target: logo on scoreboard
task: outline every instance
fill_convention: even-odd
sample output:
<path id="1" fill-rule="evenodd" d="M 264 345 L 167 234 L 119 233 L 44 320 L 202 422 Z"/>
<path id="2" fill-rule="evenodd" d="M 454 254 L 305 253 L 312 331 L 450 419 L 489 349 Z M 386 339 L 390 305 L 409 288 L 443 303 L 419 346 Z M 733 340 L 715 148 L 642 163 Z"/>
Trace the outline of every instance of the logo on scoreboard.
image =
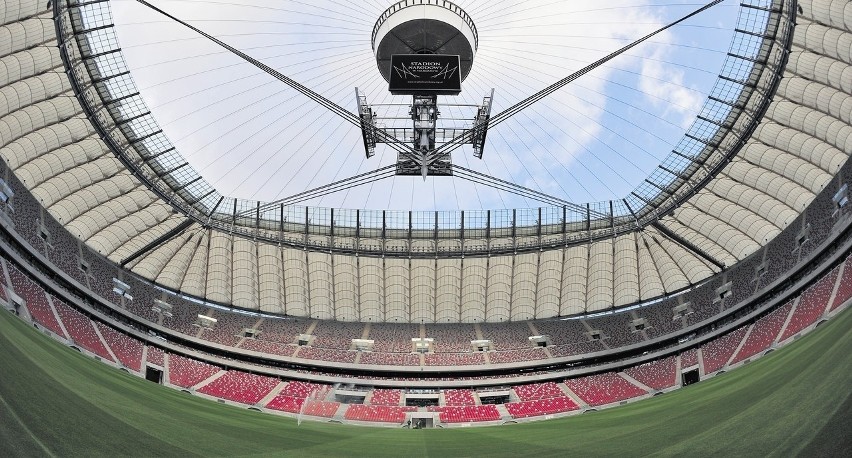
<path id="1" fill-rule="evenodd" d="M 405 54 L 405 55 L 392 55 L 389 90 L 393 95 L 458 95 L 461 91 L 460 58 L 456 55 Z"/>

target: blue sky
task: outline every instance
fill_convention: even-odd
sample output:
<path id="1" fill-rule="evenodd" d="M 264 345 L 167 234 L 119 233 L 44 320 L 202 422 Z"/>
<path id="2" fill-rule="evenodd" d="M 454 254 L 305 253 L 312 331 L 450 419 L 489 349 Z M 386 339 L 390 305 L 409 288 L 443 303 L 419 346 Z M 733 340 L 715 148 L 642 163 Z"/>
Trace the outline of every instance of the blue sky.
<path id="1" fill-rule="evenodd" d="M 132 0 L 111 1 L 121 45 L 137 85 L 170 139 L 204 177 L 226 195 L 269 201 L 395 162 L 397 153 L 380 145 L 374 158 L 366 160 L 358 131 L 300 94 L 176 24 L 171 23 Z M 622 198 L 646 178 L 682 137 L 712 87 L 729 46 L 738 10 L 737 2 L 728 1 L 658 37 L 566 87 L 490 131 L 483 161 L 475 159 L 467 146 L 452 153 L 455 163 L 579 203 Z M 479 47 L 472 71 L 459 97 L 443 97 L 438 102 L 475 104 L 495 88 L 495 113 L 652 30 L 700 6 L 696 3 L 617 0 L 604 4 L 547 0 L 460 0 L 456 3 L 470 14 L 479 29 Z M 359 87 L 372 103 L 409 103 L 408 97 L 391 97 L 373 59 L 369 38 L 376 19 L 393 1 L 210 1 L 168 0 L 153 3 L 246 52 L 354 112 L 354 87 Z M 454 178 L 398 177 L 305 203 L 346 208 L 441 210 L 540 206 L 536 202 Z M 384 111 L 387 116 L 406 116 L 407 107 Z M 467 116 L 472 113 L 447 107 L 444 115 Z"/>

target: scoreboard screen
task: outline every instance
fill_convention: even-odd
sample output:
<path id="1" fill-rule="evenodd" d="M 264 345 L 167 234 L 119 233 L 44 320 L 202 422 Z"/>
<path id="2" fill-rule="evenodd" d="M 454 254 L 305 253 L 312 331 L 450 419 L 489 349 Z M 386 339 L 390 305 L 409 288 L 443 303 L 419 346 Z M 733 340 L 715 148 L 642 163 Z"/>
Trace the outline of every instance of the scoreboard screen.
<path id="1" fill-rule="evenodd" d="M 391 61 L 389 88 L 390 92 L 395 95 L 458 95 L 461 91 L 460 59 L 458 55 L 416 54 L 400 54 L 392 56 Z"/>

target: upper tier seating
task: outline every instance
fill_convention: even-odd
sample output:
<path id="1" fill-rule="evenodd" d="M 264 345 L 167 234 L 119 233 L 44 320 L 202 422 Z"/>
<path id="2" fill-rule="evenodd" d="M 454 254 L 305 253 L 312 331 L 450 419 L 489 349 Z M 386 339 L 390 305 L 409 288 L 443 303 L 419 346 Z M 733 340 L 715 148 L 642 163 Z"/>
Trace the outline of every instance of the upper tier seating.
<path id="1" fill-rule="evenodd" d="M 361 339 L 364 328 L 364 323 L 351 323 L 320 320 L 312 332 L 315 337 L 311 342 L 311 346 L 329 349 L 349 350 L 352 344 L 352 339 Z"/>
<path id="2" fill-rule="evenodd" d="M 239 347 L 248 350 L 264 353 L 282 356 L 292 356 L 298 346 L 290 345 L 264 340 L 247 338 L 240 343 Z"/>
<path id="3" fill-rule="evenodd" d="M 478 352 L 474 353 L 443 353 L 425 354 L 425 364 L 429 366 L 449 366 L 472 365 L 480 365 L 485 363 L 483 353 Z"/>
<path id="4" fill-rule="evenodd" d="M 647 392 L 632 384 L 614 372 L 599 374 L 564 381 L 566 385 L 585 402 L 591 406 L 597 406 L 604 405 L 644 395 Z"/>
<path id="5" fill-rule="evenodd" d="M 427 324 L 425 327 L 425 338 L 434 338 L 434 351 L 438 353 L 461 353 L 470 351 L 472 341 L 477 339 L 473 325 L 465 324 Z"/>
<path id="6" fill-rule="evenodd" d="M 420 357 L 418 354 L 404 353 L 389 353 L 363 352 L 359 361 L 360 364 L 373 365 L 413 366 L 417 366 L 420 365 Z"/>
<path id="7" fill-rule="evenodd" d="M 538 360 L 547 358 L 547 354 L 545 353 L 543 348 L 536 348 L 517 349 L 515 350 L 493 352 L 489 353 L 489 359 L 492 364 L 509 363 Z"/>
<path id="8" fill-rule="evenodd" d="M 516 349 L 530 349 L 531 345 L 529 337 L 533 335 L 527 323 L 523 322 L 496 323 L 486 323 L 480 324 L 480 329 L 484 338 L 492 341 L 495 350 L 502 351 Z"/>
<path id="9" fill-rule="evenodd" d="M 372 325 L 370 331 L 368 338 L 374 340 L 373 352 L 398 353 L 411 353 L 413 349 L 412 338 L 420 337 L 419 325 L 409 324 L 382 323 Z"/>

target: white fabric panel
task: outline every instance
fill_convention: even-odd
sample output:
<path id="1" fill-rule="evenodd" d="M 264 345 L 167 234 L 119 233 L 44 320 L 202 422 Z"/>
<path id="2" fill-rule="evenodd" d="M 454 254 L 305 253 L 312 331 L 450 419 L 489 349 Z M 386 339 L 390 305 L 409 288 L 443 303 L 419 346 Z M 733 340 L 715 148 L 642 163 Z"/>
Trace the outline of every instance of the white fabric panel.
<path id="1" fill-rule="evenodd" d="M 66 223 L 66 227 L 81 240 L 85 241 L 107 227 L 118 222 L 126 216 L 145 208 L 153 202 L 147 190 L 139 187 L 123 195 L 108 199 L 101 204 L 83 213 Z M 96 185 L 91 188 L 98 190 L 105 189 Z M 116 189 L 110 187 L 110 192 Z M 98 195 L 94 191 L 91 195 Z"/>
<path id="2" fill-rule="evenodd" d="M 613 302 L 615 306 L 620 306 L 629 304 L 635 302 L 640 295 L 637 254 L 635 233 L 616 238 L 614 246 L 614 283 Z"/>
<path id="3" fill-rule="evenodd" d="M 792 72 L 806 79 L 819 82 L 833 88 L 837 89 L 846 94 L 852 94 L 852 68 L 845 63 L 831 57 L 821 55 L 799 48 L 792 51 L 788 59 L 788 69 Z"/>
<path id="4" fill-rule="evenodd" d="M 487 258 L 464 258 L 462 265 L 461 290 L 461 322 L 481 322 L 486 319 L 487 289 L 486 287 L 488 278 Z M 458 321 L 453 319 L 452 315 L 448 315 L 439 317 L 439 321 Z"/>
<path id="5" fill-rule="evenodd" d="M 0 86 L 4 86 L 52 69 L 63 71 L 61 58 L 57 47 L 40 46 L 31 49 L 23 50 L 7 56 L 0 58 Z"/>
<path id="6" fill-rule="evenodd" d="M 563 250 L 551 250 L 540 253 L 537 286 L 535 318 L 550 318 L 559 315 L 560 305 L 560 292 L 563 262 L 562 263 Z"/>
<path id="7" fill-rule="evenodd" d="M 820 191 L 831 179 L 832 175 L 826 172 L 817 166 L 799 157 L 764 144 L 751 142 L 741 151 L 740 160 L 747 161 L 750 166 L 755 166 L 772 171 L 806 188 L 813 195 Z"/>
<path id="8" fill-rule="evenodd" d="M 661 221 L 666 227 L 696 246 L 705 247 L 707 254 L 716 260 L 729 266 L 737 262 L 738 258 L 727 250 L 746 249 L 752 242 L 746 236 L 725 224 L 707 215 L 696 212 L 694 208 L 690 208 L 684 213 L 677 213 L 687 218 L 692 217 L 696 227 L 707 230 L 706 233 L 697 231 L 682 223 L 677 219 L 670 217 L 666 217 Z M 732 237 L 720 239 L 713 238 L 719 236 L 726 237 L 726 234 Z M 701 226 L 701 221 L 707 222 Z"/>
<path id="9" fill-rule="evenodd" d="M 840 60 L 847 64 L 852 64 L 852 33 L 830 28 L 822 24 L 810 22 L 805 19 L 799 19 L 796 28 L 796 32 L 794 35 L 794 44 L 808 50 Z"/>
<path id="10" fill-rule="evenodd" d="M 235 306 L 248 309 L 258 309 L 258 276 L 256 262 L 257 264 L 258 257 L 255 244 L 251 241 L 243 238 L 235 238 L 233 243 L 232 294 L 232 302 Z"/>
<path id="11" fill-rule="evenodd" d="M 335 315 L 334 308 L 333 286 L 332 273 L 331 257 L 328 253 L 314 252 L 307 252 L 308 265 L 309 291 L 309 302 L 310 316 L 314 318 L 323 319 L 333 319 Z"/>
<path id="12" fill-rule="evenodd" d="M 360 295 L 359 299 L 360 307 L 360 321 L 373 321 L 371 322 L 384 321 L 385 316 L 384 311 L 385 307 L 384 302 L 384 283 L 383 260 L 379 258 L 369 257 L 359 257 L 358 260 L 359 265 L 357 270 L 359 277 L 359 287 Z"/>
<path id="13" fill-rule="evenodd" d="M 514 263 L 511 305 L 511 319 L 517 321 L 534 319 L 536 312 L 536 299 L 538 267 L 538 253 L 516 254 Z"/>
<path id="14" fill-rule="evenodd" d="M 42 128 L 27 134 L 9 143 L 1 149 L 3 157 L 9 167 L 16 169 L 50 151 L 54 151 L 63 146 L 72 144 L 92 135 L 94 131 L 91 125 L 85 119 L 73 118 L 66 121 Z M 76 158 L 65 159 L 76 165 L 82 164 L 88 161 L 88 157 Z"/>
<path id="15" fill-rule="evenodd" d="M 210 243 L 210 231 L 204 231 L 202 236 L 197 241 L 195 248 L 190 255 L 191 257 L 181 286 L 181 290 L 189 294 L 199 297 L 204 297 L 206 293 L 207 271 L 209 247 Z M 179 265 L 172 268 L 179 273 Z"/>
<path id="16" fill-rule="evenodd" d="M 212 301 L 227 303 L 231 301 L 231 276 L 233 245 L 231 236 L 213 230 L 210 235 L 210 243 L 207 264 L 206 293 L 206 298 Z"/>
<path id="17" fill-rule="evenodd" d="M 852 123 L 852 96 L 818 82 L 812 81 L 797 77 L 783 79 L 779 91 L 785 98 L 794 103 L 810 107 L 843 121 L 848 124 Z"/>
<path id="18" fill-rule="evenodd" d="M 81 109 L 76 99 L 72 97 L 58 97 L 27 106 L 0 118 L 0 146 L 5 145 L 31 132 L 68 119 L 80 113 Z"/>
<path id="19" fill-rule="evenodd" d="M 0 88 L 0 117 L 4 116 L 12 112 L 39 102 L 51 99 L 56 96 L 61 94 L 65 94 L 72 88 L 66 76 L 56 73 L 44 73 L 26 79 Z"/>
<path id="20" fill-rule="evenodd" d="M 260 310 L 267 312 L 282 314 L 286 312 L 284 305 L 283 294 L 284 287 L 283 276 L 283 267 L 281 261 L 280 249 L 276 246 L 264 243 L 258 243 L 259 293 L 260 291 L 259 304 Z"/>
<path id="21" fill-rule="evenodd" d="M 26 48 L 30 48 L 48 41 L 55 41 L 55 31 L 54 24 L 49 14 L 46 14 L 41 17 L 36 17 L 13 23 L 0 26 L 0 57 L 3 57 Z"/>
<path id="22" fill-rule="evenodd" d="M 384 258 L 385 311 L 385 315 L 384 319 L 389 322 L 405 322 L 409 320 L 410 302 L 410 283 L 409 260 L 396 258 Z"/>
<path id="23" fill-rule="evenodd" d="M 411 322 L 431 322 L 435 321 L 436 313 L 435 303 L 436 267 L 436 263 L 434 259 L 412 259 L 411 262 Z"/>
<path id="24" fill-rule="evenodd" d="M 445 321 L 460 322 L 462 319 L 461 306 L 461 278 L 463 266 L 467 267 L 468 260 L 442 259 L 437 260 L 437 269 L 436 276 L 437 282 L 435 320 L 437 322 Z M 484 277 L 481 285 L 484 285 Z"/>
<path id="25" fill-rule="evenodd" d="M 688 280 L 677 264 L 665 250 L 670 244 L 664 237 L 652 230 L 647 230 L 642 233 L 644 241 L 650 250 L 664 287 L 667 292 L 673 292 L 689 285 Z"/>
<path id="26" fill-rule="evenodd" d="M 0 8 L 0 24 L 4 25 L 10 23 L 33 16 L 44 11 L 45 2 L 38 0 L 18 0 L 16 1 L 11 0 L 4 2 Z"/>
<path id="27" fill-rule="evenodd" d="M 579 246 L 566 248 L 564 256 L 565 262 L 563 269 L 562 289 L 561 296 L 560 315 L 565 316 L 572 315 L 584 312 L 586 308 L 586 299 L 588 282 L 589 264 L 589 245 L 581 245 Z"/>
<path id="28" fill-rule="evenodd" d="M 356 266 L 354 257 L 346 255 L 333 255 L 332 260 L 334 267 L 334 295 L 335 319 L 342 321 L 358 321 L 359 317 L 358 308 L 358 279 Z"/>
<path id="29" fill-rule="evenodd" d="M 308 285 L 306 274 L 308 272 L 307 259 L 304 251 L 286 248 L 282 248 L 282 257 L 284 268 L 285 304 L 287 314 L 295 316 L 309 316 L 308 299 Z"/>
<path id="30" fill-rule="evenodd" d="M 587 292 L 587 310 L 597 310 L 612 307 L 613 301 L 613 242 L 610 238 L 593 243 L 590 248 L 589 257 L 589 268 Z"/>
<path id="31" fill-rule="evenodd" d="M 171 260 L 180 255 L 182 250 L 185 250 L 187 246 L 191 244 L 193 234 L 189 232 L 184 233 L 174 237 L 161 245 L 149 251 L 128 265 L 140 273 L 144 272 L 145 278 L 161 279 L 163 270 Z M 172 288 L 177 289 L 180 285 L 175 283 L 174 279 L 167 279 L 167 283 L 163 284 Z M 182 270 L 181 275 L 186 272 Z M 121 262 L 122 258 L 117 262 Z"/>
<path id="32" fill-rule="evenodd" d="M 512 278 L 512 258 L 508 256 L 498 256 L 489 258 L 489 265 L 487 274 L 486 307 L 486 311 L 485 316 L 487 320 L 497 322 L 510 320 L 512 309 L 511 298 Z"/>
<path id="33" fill-rule="evenodd" d="M 67 194 L 67 190 L 53 187 L 52 192 L 46 189 L 42 191 L 45 195 L 39 195 L 40 184 L 72 168 L 108 155 L 113 156 L 101 141 L 93 137 L 88 137 L 82 141 L 61 147 L 44 154 L 22 165 L 14 172 L 20 177 L 25 178 L 32 188 L 34 194 L 47 206 L 59 200 Z"/>
<path id="34" fill-rule="evenodd" d="M 802 11 L 801 16 L 812 18 L 822 23 L 830 25 L 837 28 L 849 30 L 852 29 L 852 4 L 847 0 L 801 0 L 797 2 Z"/>
<path id="35" fill-rule="evenodd" d="M 116 170 L 110 170 L 115 164 L 115 158 L 105 157 L 69 170 L 47 181 L 39 187 L 39 198 L 44 197 L 46 206 L 53 216 L 61 223 L 68 223 L 95 207 L 116 198 L 128 195 L 131 191 L 144 192 L 139 184 L 133 180 L 131 175 L 124 173 L 115 175 Z M 60 194 L 63 198 L 52 203 Z M 84 237 L 80 233 L 75 236 Z"/>
<path id="36" fill-rule="evenodd" d="M 844 153 L 838 148 L 808 134 L 795 129 L 772 122 L 764 122 L 756 129 L 754 137 L 769 145 L 792 153 L 832 174 L 837 172 L 848 157 L 846 153 Z"/>
<path id="37" fill-rule="evenodd" d="M 165 262 L 156 278 L 157 282 L 171 289 L 177 290 L 182 288 L 182 279 L 187 276 L 191 261 L 198 248 L 199 243 L 204 240 L 203 233 L 198 232 L 198 226 L 194 226 L 187 230 L 183 236 L 175 239 L 180 241 L 178 250 L 170 256 L 158 256 Z"/>
<path id="38" fill-rule="evenodd" d="M 171 208 L 159 201 L 155 202 L 106 227 L 86 241 L 93 247 L 98 246 L 114 262 L 119 262 L 163 235 L 178 225 L 184 220 L 184 216 L 174 214 Z"/>
<path id="39" fill-rule="evenodd" d="M 642 236 L 641 234 L 637 234 L 636 238 L 638 247 L 638 275 L 641 291 L 641 295 L 640 299 L 644 300 L 660 296 L 667 293 L 665 289 L 660 275 L 649 249 L 647 238 Z"/>
<path id="40" fill-rule="evenodd" d="M 764 219 L 744 208 L 725 200 L 718 195 L 707 191 L 702 191 L 696 195 L 696 197 L 690 200 L 697 208 L 737 228 L 752 239 L 762 243 L 769 240 L 770 236 L 777 234 L 778 229 L 770 224 Z"/>

